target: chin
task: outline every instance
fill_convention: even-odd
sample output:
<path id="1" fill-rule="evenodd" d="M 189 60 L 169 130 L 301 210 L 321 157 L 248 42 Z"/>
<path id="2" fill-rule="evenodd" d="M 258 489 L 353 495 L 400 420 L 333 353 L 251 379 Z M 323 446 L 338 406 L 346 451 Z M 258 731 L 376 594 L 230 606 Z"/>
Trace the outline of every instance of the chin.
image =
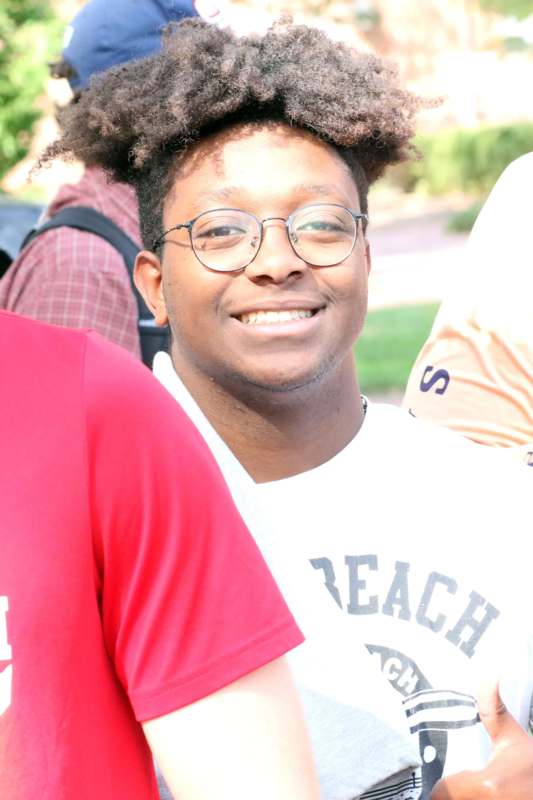
<path id="1" fill-rule="evenodd" d="M 274 372 L 270 371 L 262 373 L 257 372 L 239 375 L 239 388 L 248 394 L 257 396 L 276 398 L 281 401 L 283 397 L 304 393 L 308 391 L 313 391 L 322 380 L 327 372 L 329 372 L 328 365 L 322 365 L 321 367 L 306 371 L 298 370 L 285 371 L 281 370 Z"/>

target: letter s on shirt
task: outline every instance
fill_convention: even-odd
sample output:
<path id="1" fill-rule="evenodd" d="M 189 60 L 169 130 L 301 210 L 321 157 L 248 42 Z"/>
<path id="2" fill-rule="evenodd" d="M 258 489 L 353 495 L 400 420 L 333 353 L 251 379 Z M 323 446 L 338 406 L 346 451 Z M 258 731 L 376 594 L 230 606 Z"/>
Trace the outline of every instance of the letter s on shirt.
<path id="1" fill-rule="evenodd" d="M 421 379 L 419 388 L 424 393 L 429 391 L 435 386 L 435 392 L 440 395 L 444 394 L 450 382 L 450 376 L 447 370 L 443 369 L 439 369 L 432 375 L 434 368 L 432 365 L 428 365 L 425 369 Z M 426 381 L 426 376 L 431 375 Z M 436 385 L 440 383 L 437 387 Z"/>

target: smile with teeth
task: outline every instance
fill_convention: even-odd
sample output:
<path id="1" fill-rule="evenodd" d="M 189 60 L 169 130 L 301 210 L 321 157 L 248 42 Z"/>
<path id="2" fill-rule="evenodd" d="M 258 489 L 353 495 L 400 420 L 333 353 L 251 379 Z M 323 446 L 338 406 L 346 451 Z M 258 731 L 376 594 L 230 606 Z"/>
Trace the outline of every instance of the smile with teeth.
<path id="1" fill-rule="evenodd" d="M 307 318 L 313 316 L 314 312 L 310 310 L 295 309 L 283 310 L 277 311 L 273 310 L 250 312 L 242 314 L 238 318 L 240 322 L 246 325 L 273 324 L 297 320 Z"/>

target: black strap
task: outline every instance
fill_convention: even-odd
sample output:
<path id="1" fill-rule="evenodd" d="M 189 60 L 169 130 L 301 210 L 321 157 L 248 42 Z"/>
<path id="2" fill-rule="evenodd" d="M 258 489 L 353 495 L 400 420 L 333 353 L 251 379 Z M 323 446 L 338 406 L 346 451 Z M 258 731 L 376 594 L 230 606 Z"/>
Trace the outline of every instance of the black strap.
<path id="1" fill-rule="evenodd" d="M 36 237 L 49 230 L 61 227 L 68 227 L 92 233 L 104 239 L 122 255 L 128 272 L 132 289 L 136 298 L 138 309 L 138 325 L 143 362 L 151 368 L 154 355 L 160 350 L 168 350 L 169 340 L 169 331 L 168 326 L 162 327 L 156 325 L 152 315 L 135 285 L 133 278 L 135 259 L 140 247 L 122 230 L 110 219 L 92 208 L 80 206 L 66 208 L 56 214 L 41 226 L 29 232 L 23 242 L 22 247 L 26 246 Z"/>

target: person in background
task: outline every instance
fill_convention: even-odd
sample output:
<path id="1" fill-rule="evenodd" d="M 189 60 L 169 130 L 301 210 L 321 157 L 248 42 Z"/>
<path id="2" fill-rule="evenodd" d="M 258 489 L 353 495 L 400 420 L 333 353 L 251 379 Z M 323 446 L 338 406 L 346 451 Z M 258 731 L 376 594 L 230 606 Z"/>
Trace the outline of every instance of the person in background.
<path id="1" fill-rule="evenodd" d="M 401 87 L 393 68 L 375 57 L 359 54 L 314 29 L 279 22 L 263 36 L 238 37 L 192 19 L 170 27 L 161 54 L 106 73 L 65 116 L 62 137 L 43 158 L 75 157 L 108 170 L 113 177 L 137 187 L 144 249 L 137 257 L 137 280 L 158 323 L 172 325 L 172 351 L 156 357 L 155 372 L 204 434 L 308 641 L 291 660 L 306 710 L 325 799 L 483 797 L 488 783 L 495 798 L 530 800 L 533 790 L 533 743 L 526 734 L 533 695 L 533 625 L 529 599 L 531 552 L 530 520 L 531 476 L 527 469 L 443 429 L 423 423 L 396 407 L 370 403 L 360 395 L 352 349 L 365 321 L 370 250 L 367 239 L 368 187 L 389 165 L 408 158 L 419 101 Z M 404 769 L 392 745 L 402 738 L 380 736 L 386 723 L 404 710 L 404 736 L 419 752 L 421 769 L 404 749 Z M 376 681 L 350 667 L 354 642 L 367 650 Z M 479 681 L 499 675 L 506 712 L 492 683 L 488 700 L 475 707 Z M 379 717 L 383 724 L 377 732 L 357 723 Z M 321 736 L 324 727 L 336 734 L 334 749 Z M 322 650 L 321 669 L 316 676 L 314 652 Z M 308 604 L 325 609 L 308 616 Z M 330 624 L 331 608 L 339 621 Z"/>
<path id="2" fill-rule="evenodd" d="M 416 361 L 409 378 L 403 403 L 413 414 L 442 424 L 481 444 L 503 448 L 520 457 L 533 467 L 533 315 L 531 299 L 533 295 L 533 266 L 530 212 L 530 198 L 533 181 L 533 152 L 513 161 L 498 180 L 476 220 L 467 245 L 465 266 L 442 302 L 431 332 Z"/>
<path id="3" fill-rule="evenodd" d="M 77 798 L 140 800 L 158 797 L 149 746 L 156 757 L 172 793 L 181 800 L 271 798 L 318 800 L 317 784 L 299 703 L 282 655 L 303 639 L 234 505 L 214 461 L 194 427 L 147 370 L 124 351 L 91 333 L 61 329 L 0 311 L 0 417 L 2 509 L 0 528 L 0 792 L 2 800 Z"/>
<path id="4" fill-rule="evenodd" d="M 141 354 L 138 327 L 138 308 L 123 257 L 116 248 L 96 234 L 64 226 L 40 234 L 23 249 L 0 282 L 0 307 L 35 319 L 76 328 L 91 328 L 139 358 Z M 199 14 L 217 24 L 221 15 L 215 2 L 184 0 L 89 0 L 66 29 L 61 59 L 53 68 L 53 76 L 67 79 L 73 92 L 72 103 L 77 103 L 93 76 L 111 67 L 155 53 L 161 48 L 161 30 L 168 22 Z M 134 191 L 127 184 L 110 182 L 101 168 L 88 166 L 78 184 L 63 185 L 44 213 L 43 222 L 69 207 L 86 207 L 98 211 L 118 226 L 140 248 L 138 206 Z"/>

